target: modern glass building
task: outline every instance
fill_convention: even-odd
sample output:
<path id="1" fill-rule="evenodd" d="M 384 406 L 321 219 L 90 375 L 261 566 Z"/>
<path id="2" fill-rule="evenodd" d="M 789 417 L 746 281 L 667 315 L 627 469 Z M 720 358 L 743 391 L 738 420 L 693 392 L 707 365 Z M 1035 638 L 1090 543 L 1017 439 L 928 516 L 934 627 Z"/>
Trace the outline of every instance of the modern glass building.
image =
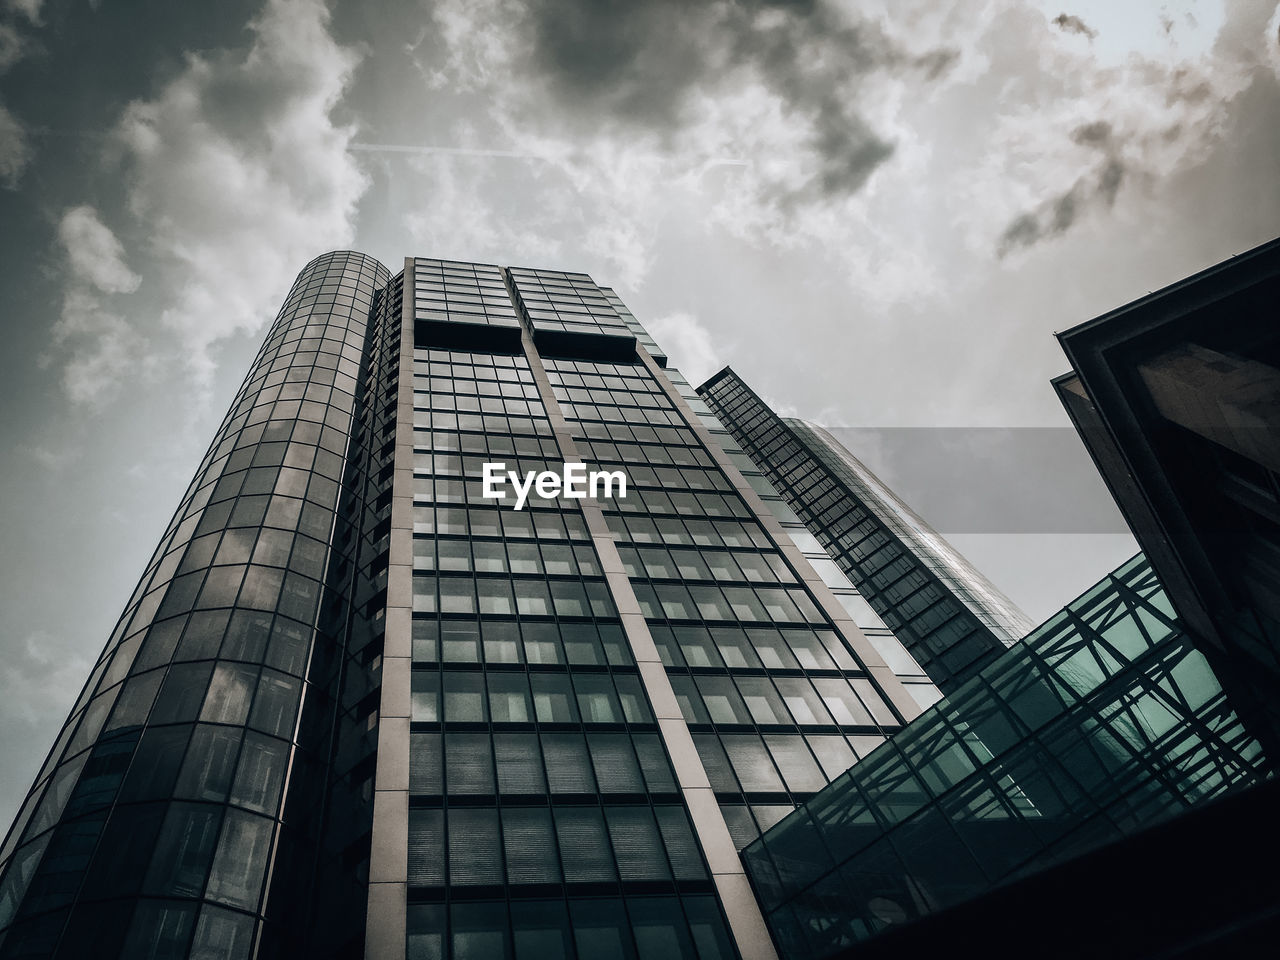
<path id="1" fill-rule="evenodd" d="M 1274 777 L 1275 763 L 1241 721 L 1203 655 L 1188 638 L 1145 558 L 1139 555 L 1116 570 L 815 797 L 747 847 L 743 855 L 782 957 L 792 960 L 831 957 L 889 928 L 919 920 L 1053 865 L 1141 831 L 1194 807 Z M 1202 877 L 1205 885 L 1234 881 Z"/>
<path id="2" fill-rule="evenodd" d="M 358 253 L 329 253 L 303 269 L 0 850 L 0 957 L 257 958 L 762 958 L 777 955 L 738 850 L 876 749 L 941 695 L 873 609 L 824 553 L 790 505 L 611 292 L 584 274 L 410 258 L 397 275 Z M 526 502 L 485 496 L 485 463 L 524 476 L 576 464 L 626 476 L 626 491 L 575 499 L 532 486 Z M 917 650 L 922 622 L 902 615 L 904 641 Z"/>
<path id="3" fill-rule="evenodd" d="M 938 688 L 948 694 L 1029 631 L 1033 625 L 1018 608 L 828 432 L 802 420 L 780 418 L 732 369 L 726 367 L 698 389 L 711 409 L 817 539 L 811 551 L 831 558 L 819 562 L 829 580 L 843 583 L 850 611 L 862 611 L 859 622 L 873 626 L 873 636 L 893 633 Z"/>
<path id="4" fill-rule="evenodd" d="M 1054 381 L 1058 394 L 1145 553 L 1169 591 L 1171 600 L 1258 729 L 1275 748 L 1280 748 L 1280 333 L 1274 307 L 1280 295 L 1280 242 L 1279 238 L 1057 335 L 1073 369 Z"/>

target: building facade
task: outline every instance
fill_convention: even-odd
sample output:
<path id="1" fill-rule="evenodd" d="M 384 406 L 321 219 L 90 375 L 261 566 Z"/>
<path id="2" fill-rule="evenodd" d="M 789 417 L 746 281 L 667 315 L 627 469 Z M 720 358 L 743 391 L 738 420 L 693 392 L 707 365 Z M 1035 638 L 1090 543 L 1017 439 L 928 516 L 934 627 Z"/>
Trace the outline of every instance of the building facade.
<path id="1" fill-rule="evenodd" d="M 413 258 L 396 275 L 361 253 L 332 253 L 303 269 L 0 850 L 0 957 L 250 958 L 269 957 L 774 958 L 777 954 L 738 850 L 876 749 L 941 694 L 807 532 L 797 514 L 611 291 L 582 274 Z M 527 500 L 486 495 L 486 463 L 523 478 L 576 465 L 626 476 L 626 493 L 573 499 L 530 485 Z"/>
<path id="2" fill-rule="evenodd" d="M 698 392 L 792 508 L 818 542 L 810 545 L 817 555 L 830 555 L 825 568 L 861 598 L 847 601 L 858 614 L 873 628 L 872 636 L 894 635 L 941 692 L 949 693 L 1027 633 L 1033 625 L 1013 603 L 825 430 L 805 421 L 780 418 L 731 368 L 725 368 L 700 387 Z"/>
<path id="3" fill-rule="evenodd" d="M 1054 381 L 1057 392 L 1144 551 L 1168 589 L 1173 602 L 1265 738 L 1280 747 L 1280 335 L 1275 306 L 1280 295 L 1280 240 L 1274 240 L 1058 335 L 1073 370 Z"/>

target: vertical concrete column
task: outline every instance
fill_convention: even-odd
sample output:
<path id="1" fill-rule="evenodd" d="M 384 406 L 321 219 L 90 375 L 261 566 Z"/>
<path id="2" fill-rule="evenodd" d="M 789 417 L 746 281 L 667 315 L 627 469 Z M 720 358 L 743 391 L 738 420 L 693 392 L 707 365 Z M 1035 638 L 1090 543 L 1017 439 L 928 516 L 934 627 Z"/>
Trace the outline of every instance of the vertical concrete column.
<path id="1" fill-rule="evenodd" d="M 778 960 L 772 940 L 698 753 L 624 567 L 611 532 L 597 501 L 589 498 L 578 501 L 622 623 L 623 629 L 656 719 L 734 939 L 743 960 Z M 583 462 L 527 328 L 522 331 L 522 343 L 560 451 L 566 462 Z"/>
<path id="2" fill-rule="evenodd" d="M 398 384 L 396 389 L 391 522 L 378 738 L 378 757 L 375 777 L 365 960 L 403 960 L 406 951 L 411 683 L 412 548 L 413 518 L 413 439 L 414 261 L 407 257 L 404 264 Z"/>

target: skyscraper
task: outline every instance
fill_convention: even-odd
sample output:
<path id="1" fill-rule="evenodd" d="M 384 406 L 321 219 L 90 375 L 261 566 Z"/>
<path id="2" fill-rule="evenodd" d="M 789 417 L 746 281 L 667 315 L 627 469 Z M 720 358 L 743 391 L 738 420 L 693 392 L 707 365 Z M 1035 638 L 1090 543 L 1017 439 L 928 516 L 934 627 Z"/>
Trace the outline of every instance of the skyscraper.
<path id="1" fill-rule="evenodd" d="M 699 387 L 699 393 L 795 511 L 819 540 L 816 550 L 828 552 L 841 580 L 863 599 L 849 601 L 851 609 L 868 605 L 904 646 L 942 692 L 949 693 L 1029 631 L 1033 625 L 1018 608 L 824 429 L 800 420 L 780 418 L 728 367 Z"/>
<path id="2" fill-rule="evenodd" d="M 775 951 L 737 851 L 897 731 L 940 693 L 806 531 L 792 510 L 611 291 L 582 274 L 412 258 L 397 275 L 360 253 L 331 253 L 306 265 L 293 288 L 0 850 L 0 957 L 447 957 L 774 957 Z M 581 499 L 567 494 L 576 466 L 624 480 Z M 948 643 L 997 630 L 969 608 Z M 907 646 L 919 643 L 924 622 L 901 614 Z"/>

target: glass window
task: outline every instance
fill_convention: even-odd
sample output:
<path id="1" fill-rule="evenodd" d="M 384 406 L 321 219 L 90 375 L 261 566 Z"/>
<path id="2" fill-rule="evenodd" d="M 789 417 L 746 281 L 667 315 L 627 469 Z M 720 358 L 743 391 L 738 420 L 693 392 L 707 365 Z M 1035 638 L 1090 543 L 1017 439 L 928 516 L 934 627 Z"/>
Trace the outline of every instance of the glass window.
<path id="1" fill-rule="evenodd" d="M 513 583 L 515 591 L 518 614 L 525 616 L 549 616 L 552 612 L 550 598 L 546 582 L 520 580 Z"/>
<path id="2" fill-rule="evenodd" d="M 545 623 L 525 623 L 521 625 L 524 642 L 525 659 L 531 664 L 561 664 L 565 661 L 560 647 L 559 632 L 555 624 Z"/>
<path id="3" fill-rule="evenodd" d="M 783 724 L 789 722 L 788 714 L 777 692 L 767 678 L 757 677 L 739 677 L 736 682 L 755 722 L 759 724 Z"/>
<path id="4" fill-rule="evenodd" d="M 759 668 L 761 664 L 746 635 L 739 630 L 726 628 L 715 628 L 710 631 L 725 664 L 730 668 Z"/>
<path id="5" fill-rule="evenodd" d="M 474 672 L 451 672 L 444 673 L 443 681 L 444 717 L 447 722 L 483 722 L 487 720 L 482 674 Z"/>
<path id="6" fill-rule="evenodd" d="M 497 810 L 459 807 L 452 807 L 447 813 L 449 852 L 449 886 L 502 883 L 502 859 Z M 478 959 L 501 954 L 469 954 Z M 498 926 L 505 927 L 505 921 Z"/>
<path id="7" fill-rule="evenodd" d="M 477 583 L 477 588 L 479 604 L 479 611 L 481 615 L 510 615 L 515 612 L 510 583 L 504 580 L 479 579 Z"/>
<path id="8" fill-rule="evenodd" d="M 834 722 L 808 680 L 801 678 L 790 678 L 776 677 L 775 682 L 778 690 L 797 724 L 802 725 L 815 725 L 830 724 Z"/>
<path id="9" fill-rule="evenodd" d="M 632 927 L 640 960 L 694 960 L 699 956 L 694 950 L 678 899 L 663 897 L 657 898 L 631 899 L 628 903 L 632 921 Z"/>
<path id="10" fill-rule="evenodd" d="M 531 733 L 494 733 L 493 746 L 499 792 L 508 795 L 534 795 L 547 793 L 547 785 L 543 773 L 542 754 L 537 736 Z"/>
<path id="11" fill-rule="evenodd" d="M 519 723 L 533 722 L 533 714 L 527 679 L 524 674 L 493 673 L 488 675 L 487 682 L 491 716 L 494 723 L 514 722 Z"/>
<path id="12" fill-rule="evenodd" d="M 214 665 L 206 662 L 173 665 L 168 671 L 151 717 L 152 724 L 183 722 L 194 720 L 204 699 Z"/>
<path id="13" fill-rule="evenodd" d="M 570 941 L 570 929 L 565 903 L 560 900 L 548 901 L 511 901 L 510 906 L 513 937 L 516 960 L 568 960 L 573 956 Z"/>
<path id="14" fill-rule="evenodd" d="M 788 630 L 783 635 L 797 659 L 803 668 L 808 669 L 830 670 L 835 669 L 836 665 L 821 642 L 815 634 L 806 631 Z"/>
<path id="15" fill-rule="evenodd" d="M 186 798 L 221 802 L 227 798 L 238 757 L 241 738 L 240 729 L 200 724 L 196 726 L 175 789 L 175 795 Z"/>
<path id="16" fill-rule="evenodd" d="M 444 662 L 461 663 L 479 663 L 479 628 L 475 621 L 446 621 L 441 622 L 439 627 L 442 655 Z"/>
<path id="17" fill-rule="evenodd" d="M 199 804 L 175 803 L 170 805 L 154 851 L 144 887 L 145 892 L 153 894 L 199 897 L 203 892 L 221 820 L 221 808 Z"/>
<path id="18" fill-rule="evenodd" d="M 518 626 L 514 623 L 489 621 L 482 624 L 484 653 L 485 660 L 490 663 L 520 663 L 522 659 Z"/>
<path id="19" fill-rule="evenodd" d="M 799 665 L 790 648 L 776 631 L 771 630 L 753 629 L 746 632 L 765 667 L 771 669 L 798 669 Z"/>
<path id="20" fill-rule="evenodd" d="M 695 681 L 712 723 L 723 724 L 746 724 L 751 722 L 751 716 L 729 677 L 698 676 Z"/>
<path id="21" fill-rule="evenodd" d="M 448 792 L 452 794 L 494 794 L 494 776 L 489 735 L 485 733 L 451 733 L 445 735 L 445 773 Z"/>
<path id="22" fill-rule="evenodd" d="M 254 918 L 248 915 L 216 907 L 210 904 L 204 904 L 201 909 L 194 939 L 188 956 L 189 960 L 245 960 L 249 957 L 254 929 Z"/>
<path id="23" fill-rule="evenodd" d="M 274 816 L 277 810 L 287 762 L 289 746 L 286 742 L 249 731 L 245 737 L 231 794 L 231 802 L 257 812 Z"/>
<path id="24" fill-rule="evenodd" d="M 443 942 L 445 927 L 444 906 L 437 904 L 409 904 L 408 909 L 406 960 L 444 960 L 444 946 Z M 411 821 L 415 814 L 427 811 L 411 811 Z"/>
<path id="25" fill-rule="evenodd" d="M 476 603 L 472 580 L 466 579 L 441 577 L 439 581 L 440 609 L 442 613 L 467 614 L 476 612 Z"/>
<path id="26" fill-rule="evenodd" d="M 590 610 L 583 584 L 579 582 L 552 581 L 550 587 L 556 615 L 563 617 L 582 617 L 590 615 Z"/>
<path id="27" fill-rule="evenodd" d="M 722 667 L 723 663 L 707 630 L 703 628 L 691 627 L 675 627 L 674 634 L 686 661 L 690 667 Z"/>
<path id="28" fill-rule="evenodd" d="M 827 779 L 834 779 L 854 764 L 856 757 L 844 738 L 837 735 L 811 735 L 806 737 Z"/>
<path id="29" fill-rule="evenodd" d="M 266 866 L 273 825 L 270 820 L 231 809 L 227 815 L 210 875 L 206 896 L 210 899 L 229 905 L 252 911 L 257 909 L 263 876 Z"/>
<path id="30" fill-rule="evenodd" d="M 804 738 L 794 735 L 767 734 L 764 739 L 788 789 L 792 792 L 816 792 L 826 785 L 827 779 L 807 747 Z"/>
<path id="31" fill-rule="evenodd" d="M 813 682 L 837 723 L 852 725 L 868 725 L 872 723 L 872 718 L 853 692 L 847 680 L 834 678 L 815 678 Z"/>
<path id="32" fill-rule="evenodd" d="M 512 884 L 535 883 L 557 883 L 561 881 L 561 872 L 550 810 L 544 807 L 515 807 L 502 809 L 502 822 L 507 868 L 507 881 Z"/>
<path id="33" fill-rule="evenodd" d="M 585 740 L 582 733 L 542 733 L 541 739 L 545 760 L 548 785 L 553 794 L 590 794 L 596 792 L 596 784 Z"/>
<path id="34" fill-rule="evenodd" d="M 300 694 L 300 681 L 296 678 L 268 669 L 264 669 L 259 681 L 249 721 L 251 727 L 276 737 L 291 738 L 293 733 L 295 713 Z"/>
<path id="35" fill-rule="evenodd" d="M 622 900 L 571 900 L 570 905 L 574 938 L 579 957 L 595 960 L 636 960 Z"/>
<path id="36" fill-rule="evenodd" d="M 760 737 L 753 734 L 726 734 L 721 737 L 727 755 L 745 792 L 780 792 L 785 788 Z"/>
<path id="37" fill-rule="evenodd" d="M 409 812 L 408 837 L 408 883 L 419 886 L 443 886 L 445 881 L 443 810 L 411 808 Z M 413 907 L 410 907 L 410 928 L 413 929 Z"/>
<path id="38" fill-rule="evenodd" d="M 621 711 L 614 694 L 612 683 L 607 675 L 575 675 L 573 680 L 580 714 L 584 723 L 610 723 L 621 722 L 622 718 Z"/>
<path id="39" fill-rule="evenodd" d="M 434 671 L 415 670 L 412 674 L 411 717 L 413 721 L 436 722 L 440 720 L 439 704 L 440 684 L 440 674 Z"/>
<path id="40" fill-rule="evenodd" d="M 443 791 L 442 768 L 443 748 L 441 735 L 437 733 L 410 733 L 410 756 L 409 789 L 411 793 L 421 795 L 440 795 Z"/>
<path id="41" fill-rule="evenodd" d="M 245 724 L 257 677 L 258 668 L 245 665 L 221 662 L 215 668 L 200 717 L 201 721 L 235 724 Z"/>
<path id="42" fill-rule="evenodd" d="M 573 702 L 568 675 L 534 674 L 530 677 L 537 721 L 545 723 L 552 722 L 577 722 L 578 718 Z"/>
<path id="43" fill-rule="evenodd" d="M 554 813 L 561 857 L 566 882 L 596 882 L 617 880 L 617 875 L 600 808 L 593 807 L 556 807 Z"/>

